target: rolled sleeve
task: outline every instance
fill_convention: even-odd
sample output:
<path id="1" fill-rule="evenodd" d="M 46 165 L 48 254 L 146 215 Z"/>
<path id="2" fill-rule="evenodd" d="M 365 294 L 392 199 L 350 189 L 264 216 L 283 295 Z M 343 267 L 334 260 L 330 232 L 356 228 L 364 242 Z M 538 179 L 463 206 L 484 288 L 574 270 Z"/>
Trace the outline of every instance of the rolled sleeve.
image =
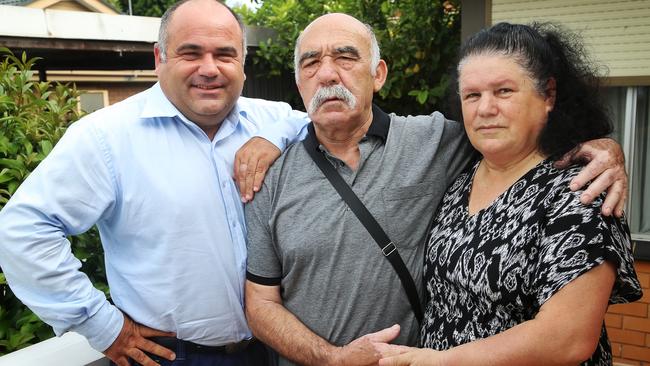
<path id="1" fill-rule="evenodd" d="M 70 331 L 74 331 L 86 337 L 90 345 L 95 349 L 103 352 L 113 343 L 118 336 L 123 326 L 124 318 L 122 312 L 108 302 L 104 302 L 100 309 L 93 315 L 88 317 L 84 322 L 71 328 Z"/>

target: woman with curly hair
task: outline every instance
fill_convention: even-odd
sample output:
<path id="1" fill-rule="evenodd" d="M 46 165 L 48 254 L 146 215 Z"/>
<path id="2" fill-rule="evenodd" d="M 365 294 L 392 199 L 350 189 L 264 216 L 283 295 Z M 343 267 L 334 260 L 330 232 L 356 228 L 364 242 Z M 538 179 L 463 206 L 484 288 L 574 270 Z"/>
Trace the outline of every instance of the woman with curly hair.
<path id="1" fill-rule="evenodd" d="M 437 212 L 426 251 L 424 271 L 428 300 L 421 332 L 422 349 L 393 346 L 384 349 L 383 365 L 558 365 L 566 364 L 607 365 L 613 363 L 603 319 L 609 303 L 619 303 L 637 300 L 642 295 L 631 257 L 629 229 L 624 219 L 602 216 L 599 210 L 604 196 L 587 206 L 580 203 L 580 192 L 569 191 L 568 182 L 579 172 L 577 167 L 561 170 L 552 167 L 555 160 L 584 141 L 606 136 L 612 131 L 606 107 L 599 95 L 596 74 L 576 36 L 550 24 L 523 25 L 500 23 L 471 37 L 462 47 L 458 67 L 458 84 L 464 124 L 469 139 L 481 156 L 449 187 Z"/>

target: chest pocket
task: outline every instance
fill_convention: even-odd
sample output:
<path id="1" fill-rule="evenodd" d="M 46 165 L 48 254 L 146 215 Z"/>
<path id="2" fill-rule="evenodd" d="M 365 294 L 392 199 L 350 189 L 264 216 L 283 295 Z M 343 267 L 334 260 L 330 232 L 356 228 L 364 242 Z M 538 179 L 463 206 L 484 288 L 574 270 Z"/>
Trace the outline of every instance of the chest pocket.
<path id="1" fill-rule="evenodd" d="M 383 198 L 385 214 L 387 218 L 387 223 L 384 227 L 392 241 L 399 247 L 404 248 L 412 248 L 422 243 L 424 239 L 426 229 L 433 215 L 435 207 L 442 196 L 444 192 L 444 187 L 439 187 L 430 181 L 418 184 L 409 186 L 397 187 L 386 187 L 383 191 Z"/>

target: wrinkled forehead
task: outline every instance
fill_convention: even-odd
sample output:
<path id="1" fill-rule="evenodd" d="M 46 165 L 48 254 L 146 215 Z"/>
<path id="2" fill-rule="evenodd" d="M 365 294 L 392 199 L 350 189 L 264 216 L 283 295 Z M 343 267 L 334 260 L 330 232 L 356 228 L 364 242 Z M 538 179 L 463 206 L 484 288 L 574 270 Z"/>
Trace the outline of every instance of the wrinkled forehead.
<path id="1" fill-rule="evenodd" d="M 360 22 L 354 18 L 340 14 L 331 14 L 322 17 L 313 22 L 304 30 L 300 40 L 299 51 L 301 53 L 313 51 L 322 51 L 336 48 L 347 47 L 353 47 L 357 49 L 362 53 L 370 53 L 370 36 L 365 26 Z"/>
<path id="2" fill-rule="evenodd" d="M 318 34 L 312 33 L 305 36 L 300 44 L 299 53 L 301 55 L 308 53 L 331 54 L 344 49 L 354 49 L 361 55 L 368 55 L 370 52 L 370 42 L 361 35 L 357 33 L 344 31 L 340 32 L 335 31 L 328 34 Z"/>

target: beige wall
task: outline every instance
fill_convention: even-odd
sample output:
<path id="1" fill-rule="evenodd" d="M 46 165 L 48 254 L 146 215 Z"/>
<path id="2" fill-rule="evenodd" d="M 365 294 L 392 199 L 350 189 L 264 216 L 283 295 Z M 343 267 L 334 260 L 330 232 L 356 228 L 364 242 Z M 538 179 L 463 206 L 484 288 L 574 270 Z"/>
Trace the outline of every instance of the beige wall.
<path id="1" fill-rule="evenodd" d="M 555 21 L 582 34 L 592 57 L 609 68 L 609 78 L 627 78 L 629 86 L 631 77 L 646 81 L 639 84 L 646 84 L 650 74 L 650 0 L 635 0 L 623 1 L 601 0 L 492 0 L 491 16 L 492 24 L 502 21 L 521 23 L 528 23 L 532 21 Z"/>

